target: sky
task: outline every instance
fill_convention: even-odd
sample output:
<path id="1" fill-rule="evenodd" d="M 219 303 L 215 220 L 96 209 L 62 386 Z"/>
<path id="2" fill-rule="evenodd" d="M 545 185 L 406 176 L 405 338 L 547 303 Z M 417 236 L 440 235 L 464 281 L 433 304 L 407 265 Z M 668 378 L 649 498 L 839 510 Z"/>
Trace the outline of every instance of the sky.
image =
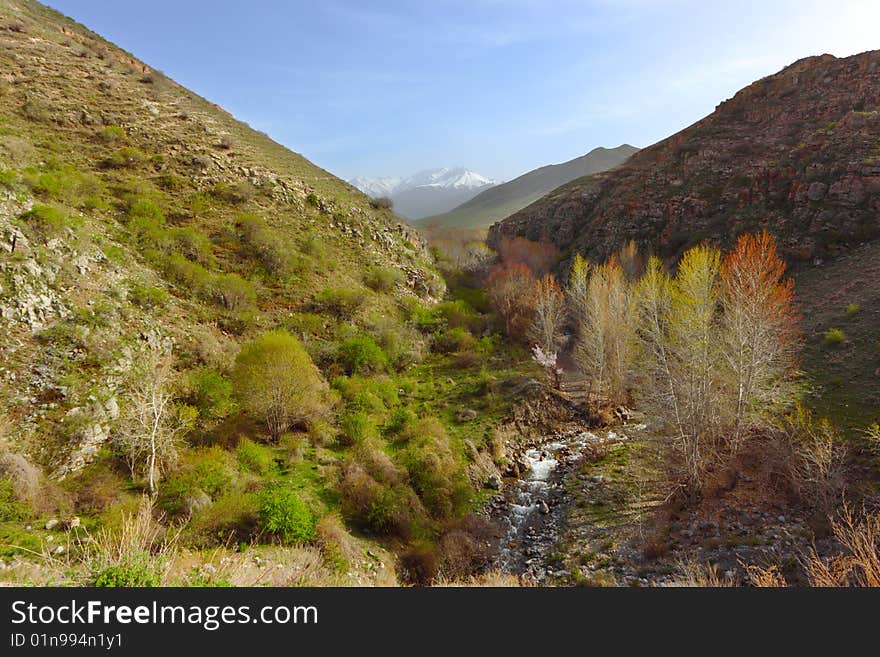
<path id="1" fill-rule="evenodd" d="M 699 0 L 391 0 L 249 0 L 43 0 L 164 73 L 338 176 L 403 176 L 438 166 L 464 166 L 494 179 L 507 180 L 539 166 L 570 160 L 598 146 L 614 147 L 626 142 L 642 148 L 681 130 L 706 115 L 741 88 L 804 57 L 826 53 L 843 56 L 880 48 L 880 0 L 738 0 L 734 2 Z"/>

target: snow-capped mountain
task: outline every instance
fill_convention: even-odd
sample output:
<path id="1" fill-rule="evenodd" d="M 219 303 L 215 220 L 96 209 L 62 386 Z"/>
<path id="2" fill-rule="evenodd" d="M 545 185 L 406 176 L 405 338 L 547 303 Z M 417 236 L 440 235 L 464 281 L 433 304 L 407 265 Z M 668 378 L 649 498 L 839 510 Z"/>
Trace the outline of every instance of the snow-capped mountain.
<path id="1" fill-rule="evenodd" d="M 397 177 L 381 177 L 377 178 L 361 177 L 356 177 L 348 181 L 352 185 L 373 198 L 385 196 L 389 196 L 394 193 L 404 179 Z"/>
<path id="2" fill-rule="evenodd" d="M 477 194 L 501 182 L 486 177 L 462 167 L 438 168 L 425 170 L 404 178 L 392 177 L 371 178 L 367 177 L 355 177 L 348 182 L 372 197 L 387 196 L 393 201 L 395 212 L 401 216 L 410 219 L 416 219 L 447 211 L 468 200 Z"/>

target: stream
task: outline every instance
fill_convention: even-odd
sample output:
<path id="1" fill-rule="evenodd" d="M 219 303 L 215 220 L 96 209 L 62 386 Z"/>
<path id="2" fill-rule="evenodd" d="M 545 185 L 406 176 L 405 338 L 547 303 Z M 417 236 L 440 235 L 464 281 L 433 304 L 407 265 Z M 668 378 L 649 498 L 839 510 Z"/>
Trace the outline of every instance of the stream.
<path id="1" fill-rule="evenodd" d="M 555 572 L 546 559 L 551 555 L 560 536 L 570 502 L 569 496 L 560 484 L 565 475 L 578 467 L 582 460 L 602 445 L 625 441 L 626 435 L 607 430 L 597 433 L 586 431 L 575 431 L 559 436 L 554 436 L 532 445 L 520 454 L 519 462 L 524 473 L 520 478 L 506 478 L 502 490 L 504 501 L 496 506 L 496 517 L 501 525 L 503 534 L 499 548 L 498 565 L 501 570 L 522 576 L 539 583 L 553 576 L 561 577 L 568 574 L 563 571 Z"/>

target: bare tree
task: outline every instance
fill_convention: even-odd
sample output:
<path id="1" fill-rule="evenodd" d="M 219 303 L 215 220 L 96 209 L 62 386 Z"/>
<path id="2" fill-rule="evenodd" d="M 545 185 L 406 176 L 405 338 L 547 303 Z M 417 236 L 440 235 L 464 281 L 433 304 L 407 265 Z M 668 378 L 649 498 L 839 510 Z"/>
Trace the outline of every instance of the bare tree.
<path id="1" fill-rule="evenodd" d="M 611 403 L 620 403 L 625 400 L 628 374 L 631 362 L 631 335 L 634 327 L 629 300 L 628 284 L 617 259 L 613 258 L 607 263 L 593 268 L 583 296 L 582 283 L 578 283 L 576 302 L 581 306 L 577 320 L 579 328 L 574 356 L 578 369 L 590 379 L 590 388 L 600 395 L 606 396 Z"/>
<path id="2" fill-rule="evenodd" d="M 581 334 L 580 325 L 585 314 L 588 301 L 588 296 L 590 275 L 592 264 L 577 253 L 573 260 L 569 275 L 569 281 L 566 290 L 566 296 L 569 312 L 575 324 L 576 335 Z"/>
<path id="3" fill-rule="evenodd" d="M 505 332 L 508 336 L 519 336 L 528 328 L 534 307 L 534 294 L 535 279 L 529 267 L 524 264 L 515 264 L 499 266 L 487 277 L 485 284 L 489 297 L 496 311 L 503 321 Z"/>
<path id="4" fill-rule="evenodd" d="M 561 331 L 565 316 L 565 297 L 553 274 L 547 274 L 536 282 L 534 297 L 534 312 L 531 327 L 529 331 L 529 338 L 532 343 L 539 345 L 545 354 L 553 353 L 557 350 L 561 337 Z"/>
<path id="5" fill-rule="evenodd" d="M 157 492 L 159 479 L 176 461 L 178 442 L 191 427 L 194 419 L 188 408 L 174 404 L 173 392 L 173 361 L 169 344 L 152 340 L 132 371 L 128 389 L 123 400 L 122 414 L 116 429 L 114 442 L 129 466 L 133 477 L 140 475 L 146 476 L 149 491 L 152 496 Z"/>
<path id="6" fill-rule="evenodd" d="M 670 279 L 663 271 L 659 260 L 651 258 L 645 276 L 639 281 L 634 294 L 634 305 L 638 322 L 637 338 L 641 354 L 642 379 L 639 388 L 646 402 L 658 416 L 666 419 L 674 427 L 673 445 L 683 458 L 685 477 L 690 489 L 694 491 L 701 487 L 705 469 L 715 451 L 722 426 L 723 381 L 716 368 L 719 355 L 717 312 L 718 308 L 720 253 L 712 247 L 700 246 L 685 252 L 675 279 Z"/>

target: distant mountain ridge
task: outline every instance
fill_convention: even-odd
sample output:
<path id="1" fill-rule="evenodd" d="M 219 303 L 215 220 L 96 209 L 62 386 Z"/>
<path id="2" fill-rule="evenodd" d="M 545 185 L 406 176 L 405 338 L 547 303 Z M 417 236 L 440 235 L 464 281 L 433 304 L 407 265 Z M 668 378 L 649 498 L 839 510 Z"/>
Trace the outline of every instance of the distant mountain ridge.
<path id="1" fill-rule="evenodd" d="M 511 181 L 493 186 L 447 212 L 422 219 L 417 223 L 427 226 L 473 228 L 486 227 L 520 210 L 560 186 L 583 176 L 608 170 L 622 163 L 639 150 L 627 143 L 612 149 L 599 147 L 582 156 L 560 164 L 544 166 L 522 175 Z"/>
<path id="2" fill-rule="evenodd" d="M 372 197 L 389 197 L 394 203 L 395 213 L 408 219 L 415 220 L 434 214 L 447 211 L 468 200 L 482 191 L 501 183 L 463 167 L 426 169 L 407 177 L 356 177 L 347 182 Z"/>
<path id="3" fill-rule="evenodd" d="M 554 243 L 563 251 L 577 251 L 594 259 L 603 259 L 631 238 L 653 252 L 673 259 L 686 248 L 707 239 L 728 245 L 742 232 L 765 227 L 776 235 L 785 254 L 799 260 L 834 257 L 855 244 L 880 237 L 880 50 L 845 58 L 824 55 L 805 58 L 744 88 L 718 106 L 712 114 L 676 134 L 642 150 L 616 169 L 574 180 L 491 227 L 490 242 L 517 235 Z"/>

